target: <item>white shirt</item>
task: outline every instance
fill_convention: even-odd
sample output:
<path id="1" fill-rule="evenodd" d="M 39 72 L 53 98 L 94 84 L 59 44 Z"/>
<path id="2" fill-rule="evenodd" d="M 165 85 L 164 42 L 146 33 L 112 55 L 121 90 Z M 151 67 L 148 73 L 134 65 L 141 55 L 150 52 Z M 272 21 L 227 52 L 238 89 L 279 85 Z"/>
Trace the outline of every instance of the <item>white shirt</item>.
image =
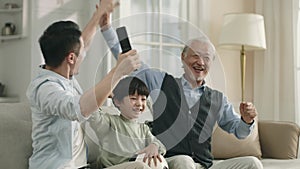
<path id="1" fill-rule="evenodd" d="M 82 130 L 79 124 L 87 119 L 81 114 L 79 102 L 82 91 L 76 79 L 74 78 L 70 80 L 54 72 L 45 69 L 39 68 L 38 76 L 32 81 L 27 90 L 27 96 L 31 105 L 33 127 L 32 127 L 33 153 L 29 160 L 29 169 L 37 169 L 41 168 L 46 169 L 52 169 L 74 167 L 78 168 L 86 165 L 86 148 L 84 143 Z"/>

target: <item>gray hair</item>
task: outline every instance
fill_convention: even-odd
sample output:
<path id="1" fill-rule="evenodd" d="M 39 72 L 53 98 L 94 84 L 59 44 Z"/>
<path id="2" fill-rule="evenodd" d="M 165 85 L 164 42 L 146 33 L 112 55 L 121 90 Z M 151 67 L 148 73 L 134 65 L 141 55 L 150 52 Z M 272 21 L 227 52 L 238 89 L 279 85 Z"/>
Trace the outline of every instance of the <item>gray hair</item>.
<path id="1" fill-rule="evenodd" d="M 212 60 L 214 60 L 216 56 L 216 50 L 214 46 L 209 39 L 205 36 L 201 36 L 201 37 L 194 38 L 189 40 L 186 42 L 184 47 L 182 51 L 182 53 L 185 57 L 187 54 L 189 48 L 190 50 L 190 47 L 193 42 L 198 42 L 206 44 L 209 46 L 209 51 L 208 51 L 211 56 L 212 56 Z"/>

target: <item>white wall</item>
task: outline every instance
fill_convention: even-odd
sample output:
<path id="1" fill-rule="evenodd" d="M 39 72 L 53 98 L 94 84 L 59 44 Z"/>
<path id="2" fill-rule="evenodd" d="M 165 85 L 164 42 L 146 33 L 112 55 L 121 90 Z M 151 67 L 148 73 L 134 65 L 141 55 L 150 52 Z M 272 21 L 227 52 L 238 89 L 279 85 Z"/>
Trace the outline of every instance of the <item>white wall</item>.
<path id="1" fill-rule="evenodd" d="M 3 54 L 1 62 L 3 61 L 2 65 L 3 67 L 2 71 L 3 77 L 0 81 L 5 84 L 6 88 L 6 94 L 10 95 L 11 96 L 20 96 L 20 99 L 24 99 L 24 94 L 23 94 L 26 89 L 30 79 L 28 78 L 30 74 L 30 68 L 29 70 L 30 60 L 30 44 L 28 39 L 23 39 L 11 42 L 9 42 L 11 41 L 1 44 L 1 50 Z"/>
<path id="2" fill-rule="evenodd" d="M 28 8 L 28 23 L 26 23 L 28 30 L 28 36 L 22 39 L 6 41 L 0 44 L 0 82 L 6 84 L 6 94 L 9 96 L 18 96 L 21 102 L 26 102 L 27 100 L 25 93 L 30 80 L 36 75 L 36 69 L 43 61 L 38 42 L 38 39 L 46 28 L 48 26 L 52 23 L 59 20 L 72 20 L 77 22 L 82 29 L 87 22 L 95 8 L 96 1 L 92 2 L 80 1 L 75 2 L 70 0 L 60 1 L 47 1 L 47 3 L 43 0 L 37 0 L 35 1 L 29 1 Z M 94 69 L 90 70 L 91 65 L 87 63 L 94 63 L 94 61 L 89 57 L 82 67 L 82 75 L 78 77 L 83 86 L 86 87 L 93 83 L 94 76 L 89 76 L 96 70 Z M 102 36 L 98 35 L 95 41 L 100 41 Z M 95 50 L 91 50 L 88 55 L 93 52 L 96 53 Z M 101 46 L 97 48 L 101 51 Z"/>
<path id="3" fill-rule="evenodd" d="M 18 96 L 21 100 L 25 100 L 25 92 L 30 79 L 30 66 L 31 57 L 30 52 L 31 47 L 30 42 L 31 37 L 29 36 L 23 39 L 13 40 L 4 41 L 0 43 L 0 82 L 4 83 L 6 87 L 6 95 L 11 96 Z M 30 23 L 25 24 L 30 28 Z"/>

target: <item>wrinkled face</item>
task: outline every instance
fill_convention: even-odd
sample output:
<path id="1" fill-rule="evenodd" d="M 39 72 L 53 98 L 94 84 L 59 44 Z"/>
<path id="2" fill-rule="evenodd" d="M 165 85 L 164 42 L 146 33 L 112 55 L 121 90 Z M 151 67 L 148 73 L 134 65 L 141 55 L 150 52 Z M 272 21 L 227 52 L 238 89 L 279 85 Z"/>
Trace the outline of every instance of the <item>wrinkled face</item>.
<path id="1" fill-rule="evenodd" d="M 182 53 L 181 59 L 182 59 L 183 66 L 185 74 L 185 76 L 190 83 L 195 83 L 195 82 L 199 83 L 202 82 L 207 75 L 209 71 L 210 65 L 213 59 L 213 57 L 210 46 L 206 43 L 205 43 L 198 41 L 193 41 L 189 46 L 189 47 L 186 53 Z"/>
<path id="2" fill-rule="evenodd" d="M 116 105 L 119 109 L 124 117 L 130 120 L 134 120 L 138 118 L 141 113 L 145 110 L 146 106 L 146 101 L 147 97 L 144 95 L 138 95 L 136 91 L 135 94 L 124 97 L 122 101 L 115 100 L 115 103 Z"/>
<path id="3" fill-rule="evenodd" d="M 82 38 L 81 36 L 80 41 L 81 45 L 79 55 L 77 57 L 75 65 L 73 71 L 72 70 L 70 74 L 71 76 L 79 74 L 79 68 L 86 54 L 86 52 L 84 48 L 84 43 Z"/>

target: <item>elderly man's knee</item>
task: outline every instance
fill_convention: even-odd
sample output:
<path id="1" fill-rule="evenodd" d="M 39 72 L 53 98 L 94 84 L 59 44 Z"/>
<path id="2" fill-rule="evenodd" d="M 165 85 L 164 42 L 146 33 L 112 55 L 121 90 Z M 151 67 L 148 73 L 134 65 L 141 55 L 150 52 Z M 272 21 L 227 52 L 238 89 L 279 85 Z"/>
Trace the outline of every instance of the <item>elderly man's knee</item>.
<path id="1" fill-rule="evenodd" d="M 229 164 L 229 166 L 233 166 L 233 168 L 251 169 L 263 169 L 263 167 L 261 161 L 257 158 L 253 156 L 245 156 L 243 157 L 239 157 L 227 160 L 225 160 L 227 164 Z M 230 164 L 229 163 L 232 163 L 232 165 Z"/>
<path id="2" fill-rule="evenodd" d="M 250 169 L 263 169 L 263 166 L 261 162 L 258 158 L 251 156 L 247 157 L 245 157 L 245 161 L 247 161 L 249 168 Z"/>
<path id="3" fill-rule="evenodd" d="M 189 156 L 185 155 L 177 155 L 166 159 L 168 163 L 170 169 L 182 168 L 186 168 L 193 169 L 195 168 L 195 163 L 193 159 Z"/>

